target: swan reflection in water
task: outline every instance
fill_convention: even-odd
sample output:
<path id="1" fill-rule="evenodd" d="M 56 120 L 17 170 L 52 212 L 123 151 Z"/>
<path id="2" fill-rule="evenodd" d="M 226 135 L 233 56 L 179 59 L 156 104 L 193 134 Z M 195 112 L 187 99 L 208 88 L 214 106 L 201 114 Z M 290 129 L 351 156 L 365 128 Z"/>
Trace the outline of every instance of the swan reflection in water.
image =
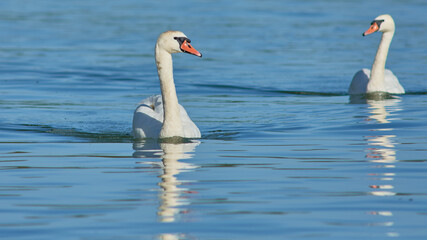
<path id="1" fill-rule="evenodd" d="M 188 212 L 189 211 L 182 207 L 191 203 L 188 196 L 183 197 L 182 194 L 191 194 L 195 192 L 183 187 L 184 183 L 189 183 L 190 181 L 179 180 L 178 175 L 183 172 L 192 170 L 199 167 L 196 165 L 180 161 L 183 159 L 189 159 L 193 157 L 193 153 L 195 149 L 201 142 L 193 140 L 191 142 L 183 143 L 169 143 L 149 142 L 147 141 L 134 143 L 133 147 L 135 151 L 133 155 L 136 158 L 158 158 L 163 160 L 161 161 L 140 161 L 139 164 L 146 164 L 153 165 L 161 169 L 160 180 L 158 185 L 160 186 L 160 195 L 159 193 L 160 204 L 158 208 L 158 216 L 160 222 L 175 222 L 179 216 Z M 178 239 L 179 236 L 175 234 L 162 234 L 159 239 Z"/>
<path id="2" fill-rule="evenodd" d="M 392 134 L 393 128 L 387 127 L 387 125 L 393 120 L 395 113 L 401 110 L 397 105 L 400 101 L 400 99 L 388 99 L 379 101 L 373 100 L 368 100 L 367 102 L 369 106 L 370 114 L 366 121 L 373 121 L 375 127 L 369 130 L 374 134 L 365 137 L 368 145 L 366 158 L 373 163 L 377 163 L 376 167 L 382 169 L 388 169 L 382 173 L 373 173 L 370 175 L 374 176 L 374 179 L 385 183 L 369 186 L 375 190 L 370 192 L 372 195 L 381 196 L 392 196 L 397 194 L 391 190 L 394 188 L 391 182 L 394 180 L 395 173 L 392 171 L 395 167 L 396 157 L 396 152 L 395 148 L 396 142 L 396 135 Z"/>
<path id="3" fill-rule="evenodd" d="M 372 135 L 364 136 L 368 146 L 366 157 L 369 162 L 374 163 L 375 172 L 369 174 L 375 182 L 375 184 L 368 186 L 372 189 L 368 194 L 381 197 L 394 196 L 397 194 L 394 190 L 393 182 L 396 175 L 394 170 L 396 167 L 395 163 L 397 162 L 396 155 L 397 136 L 393 132 L 394 129 L 389 125 L 393 120 L 397 120 L 397 113 L 402 110 L 399 105 L 400 98 L 392 98 L 394 99 L 372 100 L 367 100 L 370 116 L 365 120 L 372 124 L 372 128 L 370 128 Z M 377 215 L 385 217 L 392 217 L 393 213 L 390 211 L 384 210 L 368 212 L 372 215 Z M 381 226 L 393 226 L 395 222 L 391 221 L 381 222 Z M 391 237 L 395 237 L 399 235 L 397 232 L 387 232 L 387 235 Z"/>

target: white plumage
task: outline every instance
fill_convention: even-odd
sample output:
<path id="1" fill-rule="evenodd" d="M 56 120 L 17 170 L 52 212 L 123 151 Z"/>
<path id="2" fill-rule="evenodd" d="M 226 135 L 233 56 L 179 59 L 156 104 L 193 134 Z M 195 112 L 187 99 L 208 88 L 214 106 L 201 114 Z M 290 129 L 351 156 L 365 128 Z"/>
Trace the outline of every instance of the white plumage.
<path id="1" fill-rule="evenodd" d="M 348 90 L 349 94 L 360 94 L 380 92 L 384 92 L 394 94 L 404 94 L 405 92 L 404 88 L 400 84 L 398 78 L 389 70 L 384 68 L 385 66 L 389 49 L 395 30 L 395 24 L 393 19 L 390 15 L 386 14 L 377 17 L 371 24 L 371 27 L 362 35 L 364 36 L 378 31 L 383 33 L 372 68 L 371 70 L 365 68 L 357 72 L 354 76 Z"/>
<path id="2" fill-rule="evenodd" d="M 198 128 L 189 117 L 186 111 L 178 102 L 173 76 L 172 53 L 176 53 L 183 52 L 195 55 L 201 57 L 202 55 L 190 45 L 190 40 L 182 32 L 176 31 L 168 31 L 161 34 L 157 41 L 155 49 L 155 57 L 160 83 L 161 95 L 152 96 L 140 102 L 134 113 L 133 120 L 133 133 L 135 138 L 169 138 L 173 137 L 196 138 L 200 138 L 201 134 Z"/>
<path id="3" fill-rule="evenodd" d="M 140 102 L 134 113 L 133 122 L 133 126 L 134 136 L 138 138 L 158 138 L 163 124 L 164 112 L 163 108 L 162 95 L 155 95 L 145 99 Z M 179 107 L 183 130 L 183 135 L 180 137 L 191 138 L 200 138 L 201 136 L 200 131 L 193 121 L 191 120 L 183 106 L 179 104 Z"/>
<path id="4" fill-rule="evenodd" d="M 367 93 L 367 88 L 369 81 L 371 73 L 371 69 L 364 68 L 363 69 L 359 71 L 354 75 L 353 79 L 349 88 L 349 93 L 352 94 L 363 94 Z M 395 94 L 404 94 L 405 92 L 404 88 L 400 85 L 398 78 L 394 75 L 392 71 L 388 69 L 385 69 L 384 76 L 384 92 Z"/>

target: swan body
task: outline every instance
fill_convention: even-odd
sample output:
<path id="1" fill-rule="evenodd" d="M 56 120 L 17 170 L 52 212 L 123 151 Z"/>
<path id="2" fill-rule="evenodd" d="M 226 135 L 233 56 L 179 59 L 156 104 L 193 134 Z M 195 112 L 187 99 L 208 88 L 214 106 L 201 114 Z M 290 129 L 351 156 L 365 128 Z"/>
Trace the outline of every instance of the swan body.
<path id="1" fill-rule="evenodd" d="M 199 129 L 192 121 L 183 107 L 178 102 L 173 76 L 172 53 L 176 53 L 183 52 L 195 55 L 201 57 L 202 55 L 190 45 L 190 40 L 186 37 L 184 33 L 177 31 L 168 31 L 161 34 L 157 41 L 155 49 L 155 55 L 161 90 L 161 95 L 152 96 L 141 101 L 138 105 L 134 113 L 133 120 L 133 133 L 134 137 L 139 139 L 144 138 L 170 138 L 174 137 L 193 138 L 200 138 L 201 134 Z"/>
<path id="2" fill-rule="evenodd" d="M 135 111 L 134 116 L 133 126 L 134 132 L 135 137 L 140 138 L 158 138 L 163 124 L 164 116 L 163 104 L 161 95 L 155 95 L 145 99 L 141 101 Z M 180 116 L 182 124 L 183 133 L 181 137 L 192 138 L 200 138 L 201 134 L 198 128 L 190 118 L 187 113 L 183 106 L 179 104 Z"/>
<path id="3" fill-rule="evenodd" d="M 383 33 L 372 68 L 371 70 L 365 68 L 357 72 L 354 76 L 348 90 L 349 94 L 360 94 L 380 92 L 384 92 L 394 94 L 404 94 L 405 92 L 404 88 L 400 84 L 398 78 L 389 70 L 385 68 L 386 61 L 389 49 L 395 30 L 395 26 L 393 18 L 390 15 L 387 14 L 378 16 L 371 24 L 371 27 L 362 35 L 365 36 L 378 31 Z"/>
<path id="4" fill-rule="evenodd" d="M 367 89 L 368 84 L 370 79 L 371 71 L 370 69 L 364 68 L 363 68 L 355 74 L 352 81 L 349 89 L 349 93 L 352 94 L 364 94 L 368 92 Z M 401 86 L 397 78 L 390 69 L 385 69 L 384 76 L 384 90 L 379 92 L 384 92 L 396 94 L 404 94 L 405 92 L 404 88 Z"/>

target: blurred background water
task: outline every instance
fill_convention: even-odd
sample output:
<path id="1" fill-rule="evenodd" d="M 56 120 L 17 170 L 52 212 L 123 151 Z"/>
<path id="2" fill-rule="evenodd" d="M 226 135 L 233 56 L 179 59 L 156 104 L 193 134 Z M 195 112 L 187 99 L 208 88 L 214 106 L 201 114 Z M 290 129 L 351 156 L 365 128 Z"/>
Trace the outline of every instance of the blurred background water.
<path id="1" fill-rule="evenodd" d="M 4 0 L 0 2 L 0 232 L 2 239 L 339 239 L 424 239 L 427 235 L 427 112 L 427 49 L 427 2 L 419 0 L 341 1 L 241 1 L 149 1 L 137 0 L 103 1 Z M 155 141 L 134 142 L 130 134 L 133 111 L 140 100 L 160 92 L 154 58 L 154 44 L 159 34 L 167 30 L 182 30 L 203 55 L 202 59 L 183 54 L 174 54 L 174 72 L 179 99 L 201 131 L 203 138 L 188 144 L 160 144 Z M 361 36 L 375 17 L 384 13 L 392 14 L 396 23 L 396 33 L 388 56 L 387 67 L 397 75 L 408 94 L 391 99 L 353 104 L 346 93 L 354 73 L 363 67 L 371 67 L 381 35 Z"/>

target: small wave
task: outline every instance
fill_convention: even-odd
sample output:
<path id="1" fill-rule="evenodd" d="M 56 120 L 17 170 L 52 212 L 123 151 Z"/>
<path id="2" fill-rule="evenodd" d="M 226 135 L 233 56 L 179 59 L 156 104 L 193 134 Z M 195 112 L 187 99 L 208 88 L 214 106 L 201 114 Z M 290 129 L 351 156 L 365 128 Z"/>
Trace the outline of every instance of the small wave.
<path id="1" fill-rule="evenodd" d="M 194 84 L 195 86 L 211 88 L 218 89 L 225 89 L 244 92 L 250 93 L 265 94 L 275 94 L 280 95 L 284 94 L 291 95 L 301 95 L 322 96 L 343 96 L 350 95 L 346 92 L 331 92 L 309 91 L 287 90 L 274 89 L 272 88 L 265 88 L 247 87 L 231 85 L 219 84 Z M 407 91 L 404 95 L 427 95 L 427 91 Z"/>
<path id="2" fill-rule="evenodd" d="M 51 134 L 59 136 L 71 137 L 80 139 L 85 140 L 91 142 L 108 142 L 112 143 L 133 142 L 133 137 L 128 133 L 116 132 L 94 133 L 87 132 L 76 130 L 77 129 L 57 128 L 48 125 L 28 124 L 20 124 L 18 125 L 3 125 L 0 130 L 13 131 L 21 131 L 40 133 Z M 70 141 L 73 142 L 73 140 Z"/>
<path id="3" fill-rule="evenodd" d="M 415 91 L 409 91 L 404 94 L 405 95 L 427 95 L 427 91 L 417 91 L 419 92 Z"/>
<path id="4" fill-rule="evenodd" d="M 284 95 L 282 94 L 291 95 L 302 95 L 323 96 L 344 96 L 348 94 L 341 92 L 325 92 L 307 91 L 285 90 L 274 89 L 268 88 L 264 88 L 246 87 L 230 85 L 218 84 L 194 84 L 197 86 L 201 87 L 205 87 L 219 89 L 225 89 L 244 92 L 250 93 L 263 94 L 267 94 L 272 95 L 270 94 Z"/>
<path id="5" fill-rule="evenodd" d="M 239 134 L 239 132 L 235 131 L 217 130 L 213 131 L 206 132 L 203 136 L 202 134 L 202 139 L 207 139 L 224 140 L 232 140 L 236 138 Z"/>
<path id="6" fill-rule="evenodd" d="M 83 142 L 108 143 L 136 143 L 140 141 L 135 139 L 134 139 L 130 132 L 103 132 L 101 133 L 87 132 L 71 128 L 59 128 L 46 125 L 32 124 L 8 124 L 0 126 L 0 131 L 8 131 L 29 132 L 55 135 L 59 137 L 70 137 L 70 140 L 59 140 L 59 142 L 78 142 L 83 141 Z M 239 132 L 233 131 L 217 130 L 215 131 L 211 131 L 204 133 L 201 139 L 232 140 L 236 138 Z M 168 142 L 155 139 L 144 139 L 144 141 L 153 141 L 158 144 L 161 142 Z M 185 143 L 192 142 L 192 139 L 180 139 Z"/>

